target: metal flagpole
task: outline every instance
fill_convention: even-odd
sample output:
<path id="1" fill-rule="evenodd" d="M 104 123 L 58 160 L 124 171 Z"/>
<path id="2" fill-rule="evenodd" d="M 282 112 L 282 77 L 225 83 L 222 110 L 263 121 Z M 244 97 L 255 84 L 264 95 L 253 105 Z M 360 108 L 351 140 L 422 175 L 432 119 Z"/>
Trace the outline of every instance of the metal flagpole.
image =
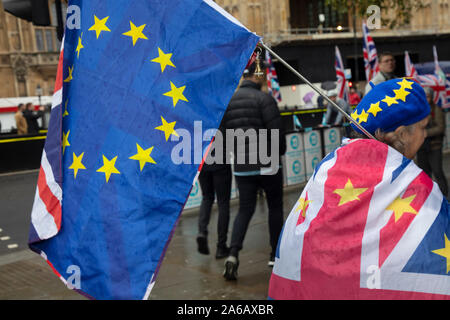
<path id="1" fill-rule="evenodd" d="M 304 82 L 320 95 L 329 103 L 333 106 L 340 112 L 352 123 L 368 137 L 376 140 L 376 138 L 372 135 L 365 129 L 354 119 L 349 115 L 339 106 L 334 102 L 327 96 L 321 92 L 321 90 L 314 85 L 296 70 L 292 67 L 272 50 L 261 41 L 259 42 L 270 54 L 276 58 L 291 71 Z"/>

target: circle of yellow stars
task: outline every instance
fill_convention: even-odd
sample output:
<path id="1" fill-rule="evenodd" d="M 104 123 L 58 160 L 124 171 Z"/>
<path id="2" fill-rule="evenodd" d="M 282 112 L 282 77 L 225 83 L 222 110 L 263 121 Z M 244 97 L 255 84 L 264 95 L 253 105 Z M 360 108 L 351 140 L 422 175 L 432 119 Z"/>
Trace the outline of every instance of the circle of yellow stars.
<path id="1" fill-rule="evenodd" d="M 122 33 L 123 36 L 130 37 L 134 48 L 139 41 L 148 40 L 148 34 L 146 30 L 146 24 L 136 25 L 133 21 L 129 21 L 129 30 Z M 151 156 L 154 146 L 148 148 L 144 148 L 136 142 L 136 154 L 132 155 L 127 158 L 139 162 L 140 171 L 142 171 L 147 163 L 156 164 L 156 162 Z M 161 94 L 171 99 L 174 109 L 180 101 L 190 102 L 183 94 L 187 86 L 183 85 L 176 86 L 171 80 L 167 87 L 171 90 Z M 106 155 L 102 154 L 103 165 L 95 171 L 97 172 L 104 173 L 107 184 L 113 174 L 121 174 L 116 165 L 118 155 L 109 159 Z M 112 32 L 108 25 L 109 16 L 102 18 L 93 15 L 93 25 L 87 30 L 94 32 L 97 40 L 104 36 L 104 33 Z M 158 56 L 150 58 L 149 62 L 158 63 L 162 73 L 169 67 L 176 68 L 175 64 L 171 61 L 173 53 L 166 53 L 158 46 Z M 176 121 L 168 122 L 161 114 L 160 118 L 161 124 L 153 129 L 164 132 L 164 140 L 168 141 L 171 136 L 179 136 L 175 129 Z M 72 162 L 68 169 L 73 170 L 75 180 L 79 172 L 87 169 L 83 163 L 84 152 L 78 155 L 74 151 L 72 154 Z M 86 46 L 83 43 L 83 33 L 81 33 L 77 40 L 77 45 L 75 51 L 78 60 Z M 62 143 L 62 147 L 63 155 L 70 144 L 69 140 L 70 133 L 70 129 L 66 132 L 63 132 Z M 73 80 L 74 66 L 68 66 L 68 75 L 63 81 L 68 84 Z M 66 99 L 62 118 L 69 116 L 68 101 Z"/>
<path id="2" fill-rule="evenodd" d="M 400 101 L 406 102 L 406 98 L 411 92 L 405 89 L 412 89 L 413 81 L 409 81 L 405 78 L 401 79 L 403 80 L 396 83 L 400 85 L 400 88 L 393 90 L 394 96 L 389 95 L 385 95 L 385 97 L 379 101 L 375 102 L 376 103 L 371 103 L 369 109 L 365 110 L 362 110 L 359 115 L 356 109 L 350 116 L 361 124 L 368 121 L 369 116 L 377 117 L 378 113 L 383 111 L 385 107 L 389 107 L 392 105 L 399 104 L 399 100 Z M 380 105 L 381 102 L 384 102 L 385 105 L 383 109 Z"/>

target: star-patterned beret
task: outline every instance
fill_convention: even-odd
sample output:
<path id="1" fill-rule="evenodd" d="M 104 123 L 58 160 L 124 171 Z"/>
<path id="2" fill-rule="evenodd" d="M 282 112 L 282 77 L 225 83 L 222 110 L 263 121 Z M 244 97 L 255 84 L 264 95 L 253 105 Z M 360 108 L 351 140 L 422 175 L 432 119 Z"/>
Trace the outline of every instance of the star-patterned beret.
<path id="1" fill-rule="evenodd" d="M 426 95 L 423 89 L 419 84 L 412 80 L 407 78 L 402 78 L 398 79 L 393 79 L 376 85 L 361 101 L 351 115 L 360 125 L 370 133 L 374 134 L 377 129 L 381 129 L 384 132 L 392 132 L 400 126 L 407 126 L 420 121 L 430 114 L 430 107 L 427 101 Z M 352 125 L 353 129 L 360 133 L 362 133 L 353 123 Z"/>

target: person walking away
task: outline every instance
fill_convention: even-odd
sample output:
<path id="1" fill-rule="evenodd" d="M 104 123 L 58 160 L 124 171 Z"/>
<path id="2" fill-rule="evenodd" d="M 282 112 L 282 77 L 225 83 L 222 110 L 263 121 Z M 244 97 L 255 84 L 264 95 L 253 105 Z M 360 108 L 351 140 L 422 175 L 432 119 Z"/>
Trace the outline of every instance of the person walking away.
<path id="1" fill-rule="evenodd" d="M 197 238 L 198 252 L 207 255 L 209 254 L 208 237 L 208 225 L 210 220 L 211 212 L 215 197 L 217 197 L 218 213 L 217 231 L 218 239 L 215 259 L 221 259 L 227 257 L 229 253 L 229 248 L 227 245 L 227 237 L 229 225 L 230 213 L 230 201 L 232 178 L 231 166 L 227 160 L 227 155 L 222 147 L 223 156 L 216 153 L 215 143 L 223 143 L 223 139 L 216 140 L 212 143 L 208 157 L 205 161 L 199 176 L 199 181 L 203 197 L 201 201 L 198 224 L 198 234 Z M 217 132 L 223 135 L 223 131 L 220 127 Z M 215 161 L 211 162 L 212 157 Z"/>
<path id="2" fill-rule="evenodd" d="M 238 253 L 243 247 L 244 239 L 251 219 L 255 211 L 258 188 L 264 189 L 268 208 L 269 237 L 271 249 L 269 261 L 269 266 L 273 265 L 279 235 L 281 231 L 283 222 L 283 187 L 282 170 L 280 166 L 280 156 L 285 153 L 286 146 L 280 113 L 275 99 L 267 93 L 262 92 L 261 88 L 264 78 L 260 78 L 254 74 L 256 66 L 254 62 L 244 72 L 244 79 L 230 101 L 228 108 L 224 116 L 223 123 L 228 135 L 229 128 L 235 130 L 234 141 L 234 172 L 239 193 L 239 210 L 234 220 L 230 248 L 230 254 L 225 263 L 224 276 L 226 280 L 236 280 L 239 263 Z M 272 149 L 274 143 L 279 146 L 270 155 L 270 159 L 277 159 L 277 164 L 262 164 L 258 148 L 262 143 L 266 143 L 266 152 Z M 278 140 L 274 141 L 267 138 L 278 133 Z M 239 131 L 243 132 L 244 140 L 235 133 Z M 266 130 L 267 135 L 262 134 Z"/>

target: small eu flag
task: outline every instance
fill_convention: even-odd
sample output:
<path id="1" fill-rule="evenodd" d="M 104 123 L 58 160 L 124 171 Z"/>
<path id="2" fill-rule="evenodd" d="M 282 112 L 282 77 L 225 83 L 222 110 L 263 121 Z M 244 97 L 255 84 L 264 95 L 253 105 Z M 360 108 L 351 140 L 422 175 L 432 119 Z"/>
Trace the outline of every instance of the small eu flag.
<path id="1" fill-rule="evenodd" d="M 194 134 L 194 123 L 201 121 L 204 128 L 217 128 L 244 69 L 259 39 L 210 0 L 100 0 L 74 0 L 69 2 L 65 35 L 56 84 L 48 136 L 44 149 L 31 221 L 30 248 L 43 256 L 54 271 L 67 285 L 94 299 L 140 299 L 148 297 L 174 228 L 183 208 L 198 170 L 199 163 L 178 165 L 171 160 L 171 153 L 180 130 Z M 203 141 L 204 147 L 211 141 Z"/>

